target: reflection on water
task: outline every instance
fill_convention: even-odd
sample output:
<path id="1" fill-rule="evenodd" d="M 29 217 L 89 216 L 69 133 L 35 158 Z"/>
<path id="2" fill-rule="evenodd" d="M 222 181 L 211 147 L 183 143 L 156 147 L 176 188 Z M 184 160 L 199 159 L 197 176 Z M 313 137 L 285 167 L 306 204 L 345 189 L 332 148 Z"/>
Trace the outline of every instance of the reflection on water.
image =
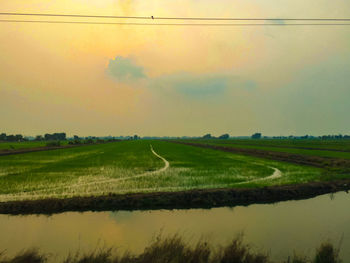
<path id="1" fill-rule="evenodd" d="M 175 233 L 180 233 L 189 241 L 195 241 L 202 237 L 213 243 L 224 243 L 243 230 L 246 242 L 253 244 L 255 248 L 270 252 L 273 259 L 285 259 L 287 255 L 293 255 L 294 250 L 308 255 L 313 254 L 314 250 L 321 242 L 329 239 L 337 245 L 343 235 L 341 255 L 345 261 L 350 261 L 350 196 L 343 192 L 332 195 L 324 195 L 308 200 L 283 202 L 272 205 L 252 205 L 244 207 L 204 209 L 139 211 L 133 212 L 87 212 L 83 213 L 71 212 L 49 216 L 16 216 L 0 215 L 0 251 L 6 249 L 9 256 L 25 248 L 38 247 L 44 252 L 60 255 L 66 255 L 70 251 L 94 249 L 98 246 L 115 246 L 123 251 L 128 249 L 134 252 L 141 252 L 152 238 L 161 231 L 165 235 Z"/>

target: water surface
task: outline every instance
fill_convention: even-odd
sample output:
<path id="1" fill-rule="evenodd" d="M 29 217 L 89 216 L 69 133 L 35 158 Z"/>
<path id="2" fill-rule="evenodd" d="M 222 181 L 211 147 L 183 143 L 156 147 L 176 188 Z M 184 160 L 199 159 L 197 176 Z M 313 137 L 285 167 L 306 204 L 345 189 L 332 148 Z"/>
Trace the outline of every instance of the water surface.
<path id="1" fill-rule="evenodd" d="M 267 205 L 258 204 L 244 207 L 203 209 L 138 211 L 130 212 L 123 211 L 117 212 L 71 212 L 53 215 L 49 217 L 42 215 L 16 216 L 0 215 L 0 250 L 6 249 L 9 256 L 25 248 L 38 247 L 43 252 L 63 256 L 69 252 L 79 250 L 84 251 L 103 246 L 116 246 L 122 251 L 129 250 L 133 252 L 141 252 L 154 236 L 162 231 L 163 235 L 178 233 L 182 234 L 187 241 L 194 242 L 200 238 L 204 238 L 215 244 L 223 244 L 243 230 L 245 237 L 245 241 L 252 244 L 255 249 L 269 251 L 273 259 L 285 259 L 287 255 L 293 255 L 294 250 L 307 255 L 312 255 L 316 247 L 323 241 L 330 240 L 337 244 L 342 238 L 341 255 L 345 262 L 350 260 L 350 195 L 342 192 L 332 195 L 323 195 L 312 199 L 297 201 L 290 201 Z"/>

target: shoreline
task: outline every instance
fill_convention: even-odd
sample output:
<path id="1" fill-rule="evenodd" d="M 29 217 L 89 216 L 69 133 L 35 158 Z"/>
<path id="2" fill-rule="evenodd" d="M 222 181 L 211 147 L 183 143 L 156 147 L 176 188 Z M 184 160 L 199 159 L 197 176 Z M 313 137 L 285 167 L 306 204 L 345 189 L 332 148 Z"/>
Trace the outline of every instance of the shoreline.
<path id="1" fill-rule="evenodd" d="M 301 184 L 263 187 L 259 188 L 229 188 L 209 189 L 191 190 L 172 192 L 139 193 L 127 194 L 111 194 L 100 196 L 94 196 L 63 198 L 55 198 L 32 200 L 0 202 L 0 214 L 18 215 L 41 214 L 51 214 L 67 212 L 106 211 L 115 211 L 122 210 L 126 211 L 141 210 L 176 209 L 181 209 L 202 208 L 207 209 L 217 207 L 225 207 L 244 206 L 254 204 L 269 204 L 283 201 L 309 199 L 319 195 L 350 190 L 350 179 L 343 180 L 316 182 L 312 182 Z"/>

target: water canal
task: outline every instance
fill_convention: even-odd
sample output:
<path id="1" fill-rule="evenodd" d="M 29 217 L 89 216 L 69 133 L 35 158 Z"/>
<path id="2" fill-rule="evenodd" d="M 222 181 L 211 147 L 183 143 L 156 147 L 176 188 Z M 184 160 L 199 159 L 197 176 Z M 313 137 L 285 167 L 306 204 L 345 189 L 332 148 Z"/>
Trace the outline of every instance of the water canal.
<path id="1" fill-rule="evenodd" d="M 40 215 L 18 216 L 0 215 L 0 250 L 6 250 L 8 255 L 12 255 L 24 249 L 36 247 L 42 252 L 54 255 L 56 260 L 69 253 L 67 252 L 86 251 L 105 246 L 113 246 L 122 251 L 140 252 L 147 246 L 154 236 L 162 232 L 164 236 L 176 233 L 183 235 L 188 242 L 194 242 L 200 238 L 204 238 L 215 244 L 224 244 L 243 230 L 245 236 L 244 240 L 258 250 L 268 251 L 274 260 L 286 259 L 287 255 L 293 255 L 294 251 L 311 256 L 322 241 L 331 240 L 337 247 L 341 239 L 341 257 L 346 262 L 350 262 L 350 195 L 342 192 L 331 195 L 324 195 L 306 200 L 281 202 L 274 204 L 260 204 L 230 208 L 227 207 L 208 209 L 169 210 L 103 212 L 69 212 L 50 216 Z"/>

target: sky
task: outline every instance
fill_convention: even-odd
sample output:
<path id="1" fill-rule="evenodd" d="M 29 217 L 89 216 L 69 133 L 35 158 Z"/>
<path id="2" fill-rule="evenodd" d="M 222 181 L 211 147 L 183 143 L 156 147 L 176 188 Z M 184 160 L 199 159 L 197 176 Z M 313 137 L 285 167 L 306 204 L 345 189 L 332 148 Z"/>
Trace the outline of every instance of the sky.
<path id="1" fill-rule="evenodd" d="M 0 132 L 33 135 L 55 132 L 65 132 L 69 135 L 77 134 L 81 136 L 125 135 L 156 136 L 199 136 L 209 133 L 216 136 L 227 132 L 232 136 L 249 135 L 260 131 L 263 135 L 350 134 L 350 41 L 350 26 L 324 27 L 286 27 L 282 26 L 244 27 L 194 27 L 58 24 L 0 23 Z M 332 18 L 350 18 L 350 2 L 346 0 L 264 0 L 180 1 L 162 0 L 52 0 L 0 1 L 0 12 L 22 12 L 138 16 L 205 17 Z M 44 19 L 40 18 L 28 18 L 1 16 L 1 19 Z M 56 20 L 67 20 L 67 18 L 50 18 Z M 77 21 L 83 20 L 68 18 Z"/>

